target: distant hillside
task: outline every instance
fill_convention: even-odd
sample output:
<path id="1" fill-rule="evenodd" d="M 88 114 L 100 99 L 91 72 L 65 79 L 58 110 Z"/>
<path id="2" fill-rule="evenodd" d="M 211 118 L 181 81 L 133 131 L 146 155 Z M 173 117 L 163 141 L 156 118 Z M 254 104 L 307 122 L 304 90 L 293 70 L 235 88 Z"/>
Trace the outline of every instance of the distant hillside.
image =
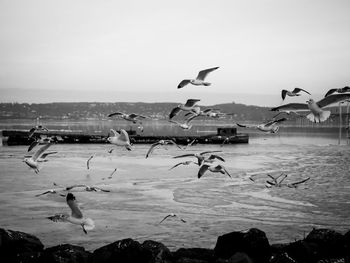
<path id="1" fill-rule="evenodd" d="M 103 103 L 99 102 L 93 103 L 82 103 L 47 103 L 43 104 L 13 103 L 0 103 L 0 119 L 34 119 L 38 117 L 43 119 L 47 118 L 52 119 L 70 119 L 74 120 L 85 119 L 106 119 L 108 114 L 118 111 L 129 113 L 137 113 L 160 119 L 167 119 L 172 108 L 177 107 L 177 103 L 128 103 L 124 102 L 108 103 Z M 259 121 L 267 119 L 274 115 L 267 107 L 249 106 L 242 104 L 228 103 L 226 104 L 218 104 L 211 106 L 202 107 L 202 109 L 211 108 L 220 109 L 221 112 L 228 113 L 234 113 L 233 117 L 237 120 L 246 120 Z"/>

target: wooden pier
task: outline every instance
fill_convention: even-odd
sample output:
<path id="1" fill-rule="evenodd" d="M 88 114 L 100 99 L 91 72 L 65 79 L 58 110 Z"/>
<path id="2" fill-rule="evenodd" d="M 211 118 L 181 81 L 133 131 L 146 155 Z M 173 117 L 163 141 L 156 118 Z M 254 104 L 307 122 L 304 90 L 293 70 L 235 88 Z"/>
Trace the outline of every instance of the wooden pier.
<path id="1" fill-rule="evenodd" d="M 38 131 L 33 134 L 32 138 L 28 138 L 29 131 L 25 130 L 2 130 L 3 145 L 29 145 L 38 137 L 56 137 L 59 143 L 108 143 L 106 134 L 101 133 L 90 133 L 79 131 L 49 130 L 51 131 Z M 226 139 L 225 143 L 229 144 L 240 143 L 248 143 L 249 139 L 248 134 L 239 133 L 238 134 L 236 128 L 217 128 L 217 134 L 182 136 L 147 136 L 138 134 L 133 130 L 127 131 L 129 135 L 131 142 L 135 144 L 151 144 L 163 139 L 172 139 L 178 144 L 186 145 L 196 139 L 196 143 L 205 144 L 222 144 Z"/>

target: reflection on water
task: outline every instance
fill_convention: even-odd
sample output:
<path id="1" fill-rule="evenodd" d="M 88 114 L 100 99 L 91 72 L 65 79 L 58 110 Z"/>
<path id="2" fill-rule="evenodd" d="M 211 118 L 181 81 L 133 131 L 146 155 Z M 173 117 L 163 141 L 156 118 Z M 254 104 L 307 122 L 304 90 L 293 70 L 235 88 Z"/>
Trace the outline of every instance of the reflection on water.
<path id="1" fill-rule="evenodd" d="M 197 179 L 198 166 L 181 166 L 169 171 L 169 169 L 180 160 L 171 158 L 185 152 L 173 146 L 157 148 L 147 160 L 145 155 L 150 145 L 135 145 L 131 153 L 122 148 L 116 148 L 110 155 L 107 151 L 114 146 L 102 144 L 60 144 L 52 146 L 52 150 L 59 151 L 56 155 L 51 155 L 48 162 L 44 164 L 39 174 L 33 172 L 21 161 L 27 152 L 27 146 L 0 147 L 0 167 L 1 171 L 0 184 L 0 226 L 36 234 L 47 247 L 65 242 L 80 245 L 92 250 L 119 239 L 130 237 L 140 241 L 151 239 L 159 241 L 172 248 L 201 246 L 211 248 L 215 245 L 217 236 L 231 231 L 257 227 L 263 230 L 272 242 L 288 242 L 301 237 L 313 227 L 328 227 L 343 232 L 350 228 L 350 178 L 349 174 L 350 154 L 350 147 L 345 145 L 337 146 L 337 136 L 307 136 L 300 134 L 281 133 L 276 135 L 251 135 L 249 144 L 229 145 L 196 145 L 185 149 L 189 153 L 210 150 L 223 150 L 220 154 L 227 161 L 223 164 L 234 178 L 208 172 L 201 179 Z M 96 228 L 85 236 L 80 227 L 70 224 L 51 222 L 45 218 L 56 213 L 69 211 L 63 197 L 53 195 L 37 197 L 35 195 L 53 187 L 53 182 L 63 185 L 79 183 L 98 185 L 102 188 L 109 189 L 111 193 L 97 192 L 87 192 L 77 189 L 73 191 L 84 213 L 95 220 Z M 285 187 L 265 189 L 266 173 L 277 175 L 283 172 L 289 175 L 285 182 L 292 182 L 309 177 L 309 181 L 295 189 Z M 159 225 L 160 220 L 170 212 L 177 213 L 187 220 L 186 224 L 176 220 L 169 220 Z M 86 170 L 86 161 L 92 153 L 96 154 L 90 163 L 91 170 Z M 117 171 L 110 179 L 106 179 L 116 167 Z M 254 175 L 255 183 L 248 179 Z"/>

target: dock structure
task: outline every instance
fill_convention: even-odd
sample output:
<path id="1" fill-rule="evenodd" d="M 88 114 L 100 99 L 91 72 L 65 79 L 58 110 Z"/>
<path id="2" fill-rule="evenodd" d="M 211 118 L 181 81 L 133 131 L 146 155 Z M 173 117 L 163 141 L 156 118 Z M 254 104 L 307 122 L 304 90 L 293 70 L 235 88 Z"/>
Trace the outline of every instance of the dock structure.
<path id="1" fill-rule="evenodd" d="M 34 138 L 40 136 L 47 137 L 51 137 L 55 136 L 58 140 L 59 143 L 108 143 L 107 139 L 107 135 L 100 132 L 91 133 L 80 131 L 51 130 L 47 131 L 36 131 L 31 138 L 28 138 L 29 131 L 25 130 L 2 130 L 3 145 L 29 145 L 36 139 Z M 131 142 L 135 144 L 151 144 L 163 139 L 172 139 L 178 144 L 186 145 L 196 139 L 196 143 L 205 144 L 221 144 L 225 141 L 226 144 L 243 143 L 248 143 L 249 139 L 248 134 L 238 133 L 237 132 L 236 128 L 227 128 L 217 128 L 217 134 L 199 135 L 191 135 L 187 136 L 183 135 L 179 136 L 174 135 L 162 136 L 150 136 L 137 134 L 135 130 L 128 130 L 128 132 Z"/>

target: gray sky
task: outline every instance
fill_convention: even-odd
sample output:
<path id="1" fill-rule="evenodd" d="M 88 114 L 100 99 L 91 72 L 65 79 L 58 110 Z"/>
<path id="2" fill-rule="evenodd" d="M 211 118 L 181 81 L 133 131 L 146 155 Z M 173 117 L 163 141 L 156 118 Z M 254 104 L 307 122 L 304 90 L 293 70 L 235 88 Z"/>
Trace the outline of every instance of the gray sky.
<path id="1" fill-rule="evenodd" d="M 0 0 L 0 80 L 1 102 L 102 101 L 142 101 L 151 102 L 174 101 L 180 102 L 190 98 L 199 98 L 203 104 L 232 102 L 271 106 L 281 103 L 280 93 L 282 89 L 304 88 L 313 94 L 314 99 L 318 99 L 329 89 L 350 85 L 350 0 L 245 0 L 199 1 L 183 0 L 170 1 L 160 0 L 135 1 L 39 0 Z M 199 70 L 220 65 L 218 70 L 210 74 L 207 79 L 213 85 L 209 87 L 197 87 L 190 85 L 177 91 L 177 85 L 182 79 L 196 77 Z M 287 102 L 298 100 L 288 97 Z M 305 102 L 306 96 L 300 99 Z"/>

